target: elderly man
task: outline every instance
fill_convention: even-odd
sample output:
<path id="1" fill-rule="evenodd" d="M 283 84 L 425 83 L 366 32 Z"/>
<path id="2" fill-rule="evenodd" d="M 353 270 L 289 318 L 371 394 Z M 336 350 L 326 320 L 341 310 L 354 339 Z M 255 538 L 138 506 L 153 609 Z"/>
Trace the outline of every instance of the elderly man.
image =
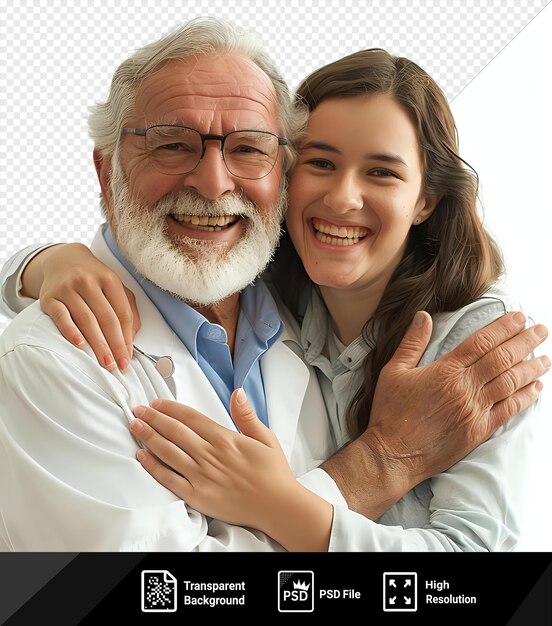
<path id="1" fill-rule="evenodd" d="M 90 126 L 106 221 L 93 243 L 94 254 L 115 272 L 135 295 L 143 326 L 135 339 L 135 355 L 126 371 L 109 373 L 97 363 L 90 349 L 80 350 L 66 341 L 36 303 L 19 315 L 0 340 L 0 547 L 5 550 L 272 550 L 280 547 L 263 534 L 205 518 L 158 484 L 135 460 L 138 445 L 127 429 L 134 407 L 159 397 L 180 400 L 231 429 L 230 396 L 236 387 L 243 387 L 257 415 L 274 430 L 296 475 L 304 485 L 341 509 L 347 500 L 357 511 L 374 518 L 420 480 L 445 468 L 490 435 L 497 426 L 534 399 L 536 391 L 526 385 L 539 373 L 537 364 L 507 377 L 526 389 L 505 405 L 506 392 L 497 391 L 495 413 L 473 401 L 466 412 L 464 400 L 526 355 L 539 342 L 527 331 L 505 350 L 513 358 L 466 382 L 456 398 L 439 398 L 437 374 L 452 376 L 450 362 L 412 378 L 407 375 L 423 348 L 424 330 L 413 328 L 381 383 L 385 406 L 375 403 L 371 429 L 320 467 L 336 448 L 314 372 L 301 361 L 295 322 L 261 282 L 249 285 L 267 264 L 277 243 L 285 199 L 282 176 L 293 160 L 289 144 L 296 131 L 284 82 L 256 43 L 222 22 L 193 22 L 136 53 L 116 71 L 108 101 L 92 111 Z M 507 315 L 478 339 L 491 348 L 520 331 L 524 322 Z M 442 441 L 444 416 L 465 424 L 466 437 L 456 437 L 438 452 L 425 444 L 435 438 Z M 429 406 L 404 406 L 404 398 L 422 387 Z M 340 550 L 340 534 L 347 534 L 345 515 L 325 543 Z M 477 340 L 462 348 L 478 361 Z M 423 411 L 425 432 L 411 431 Z M 407 451 L 401 428 L 409 428 Z"/>

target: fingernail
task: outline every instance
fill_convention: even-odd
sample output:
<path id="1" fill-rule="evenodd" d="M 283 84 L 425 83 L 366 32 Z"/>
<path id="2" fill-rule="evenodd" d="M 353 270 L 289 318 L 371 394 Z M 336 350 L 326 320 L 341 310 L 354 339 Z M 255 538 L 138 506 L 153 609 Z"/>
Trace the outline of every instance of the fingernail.
<path id="1" fill-rule="evenodd" d="M 124 358 L 120 358 L 117 363 L 119 368 L 121 371 L 125 371 L 127 368 L 129 364 L 129 360 L 123 357 Z"/>
<path id="2" fill-rule="evenodd" d="M 105 355 L 103 358 L 103 362 L 105 367 L 109 370 L 113 370 L 116 366 L 114 361 L 110 355 Z"/>
<path id="3" fill-rule="evenodd" d="M 546 356 L 541 357 L 541 362 L 544 368 L 545 368 L 545 372 L 549 370 L 551 365 L 551 362 L 549 358 L 545 355 Z"/>
<path id="4" fill-rule="evenodd" d="M 154 399 L 150 404 L 150 405 L 152 408 L 156 408 L 160 406 L 162 404 L 162 400 L 160 399 Z"/>
<path id="5" fill-rule="evenodd" d="M 144 415 L 146 411 L 146 407 L 144 406 L 137 406 L 133 411 L 133 412 L 135 416 L 140 417 Z"/>
<path id="6" fill-rule="evenodd" d="M 516 314 L 515 312 L 514 318 L 513 318 L 517 325 L 524 325 L 526 321 L 526 317 L 523 313 L 519 312 L 517 312 Z"/>
<path id="7" fill-rule="evenodd" d="M 73 342 L 76 347 L 80 347 L 86 344 L 86 341 L 82 335 L 78 335 L 73 338 Z"/>
<path id="8" fill-rule="evenodd" d="M 424 317 L 423 313 L 419 310 L 415 315 L 413 319 L 413 323 L 414 327 L 420 328 L 421 327 L 423 323 Z"/>
<path id="9" fill-rule="evenodd" d="M 236 398 L 236 403 L 240 405 L 245 403 L 246 401 L 246 395 L 243 389 L 239 388 L 237 391 Z"/>
<path id="10" fill-rule="evenodd" d="M 543 339 L 547 337 L 548 333 L 546 327 L 540 324 L 534 327 L 534 332 L 539 339 Z"/>
<path id="11" fill-rule="evenodd" d="M 146 452 L 142 449 L 139 449 L 136 454 L 137 459 L 141 462 L 145 460 L 147 456 Z"/>
<path id="12" fill-rule="evenodd" d="M 142 431 L 144 427 L 144 423 L 140 420 L 138 419 L 134 419 L 130 424 L 130 430 L 134 432 L 138 432 Z"/>
<path id="13" fill-rule="evenodd" d="M 535 382 L 535 386 L 537 390 L 537 391 L 541 392 L 544 386 L 543 383 L 539 380 Z"/>

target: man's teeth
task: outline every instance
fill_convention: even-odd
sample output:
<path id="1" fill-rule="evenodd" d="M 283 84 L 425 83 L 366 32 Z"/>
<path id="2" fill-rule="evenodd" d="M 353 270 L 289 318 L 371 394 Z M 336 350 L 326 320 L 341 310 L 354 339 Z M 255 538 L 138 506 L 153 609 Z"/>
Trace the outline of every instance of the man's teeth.
<path id="1" fill-rule="evenodd" d="M 315 231 L 315 236 L 320 242 L 336 246 L 349 246 L 357 243 L 369 233 L 367 228 L 356 226 L 351 227 L 332 225 L 322 222 L 317 219 L 313 219 L 313 224 Z"/>
<path id="2" fill-rule="evenodd" d="M 175 220 L 189 228 L 211 232 L 223 230 L 238 220 L 239 216 L 232 215 L 212 216 L 204 216 L 181 214 L 172 214 L 172 216 Z"/>

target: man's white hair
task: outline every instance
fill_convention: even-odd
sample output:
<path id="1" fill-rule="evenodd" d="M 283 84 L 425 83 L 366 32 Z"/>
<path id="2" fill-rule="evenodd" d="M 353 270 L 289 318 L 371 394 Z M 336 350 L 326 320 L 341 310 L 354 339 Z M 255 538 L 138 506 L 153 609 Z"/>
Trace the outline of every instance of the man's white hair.
<path id="1" fill-rule="evenodd" d="M 253 31 L 246 31 L 221 20 L 210 18 L 197 18 L 177 28 L 158 40 L 142 48 L 121 64 L 115 72 L 107 100 L 92 107 L 89 116 L 89 133 L 102 157 L 109 156 L 118 160 L 118 148 L 122 130 L 127 125 L 133 114 L 136 94 L 141 83 L 145 78 L 154 73 L 160 64 L 171 59 L 184 59 L 194 55 L 214 53 L 232 53 L 244 56 L 253 62 L 271 79 L 276 93 L 278 118 L 281 133 L 290 144 L 283 147 L 283 167 L 285 173 L 293 166 L 295 158 L 294 144 L 306 121 L 304 113 L 294 107 L 288 87 L 278 70 L 263 48 L 259 35 Z"/>

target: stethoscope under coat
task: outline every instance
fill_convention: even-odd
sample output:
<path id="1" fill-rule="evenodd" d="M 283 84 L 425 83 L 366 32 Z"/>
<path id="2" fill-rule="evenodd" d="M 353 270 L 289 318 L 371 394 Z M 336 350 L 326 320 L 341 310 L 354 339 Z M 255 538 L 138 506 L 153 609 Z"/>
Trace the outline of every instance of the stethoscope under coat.
<path id="1" fill-rule="evenodd" d="M 148 359 L 154 364 L 156 370 L 165 381 L 171 391 L 172 391 L 176 399 L 176 389 L 173 377 L 175 370 L 174 360 L 169 355 L 159 356 L 149 354 L 140 349 L 135 345 L 133 345 L 134 350 Z"/>

